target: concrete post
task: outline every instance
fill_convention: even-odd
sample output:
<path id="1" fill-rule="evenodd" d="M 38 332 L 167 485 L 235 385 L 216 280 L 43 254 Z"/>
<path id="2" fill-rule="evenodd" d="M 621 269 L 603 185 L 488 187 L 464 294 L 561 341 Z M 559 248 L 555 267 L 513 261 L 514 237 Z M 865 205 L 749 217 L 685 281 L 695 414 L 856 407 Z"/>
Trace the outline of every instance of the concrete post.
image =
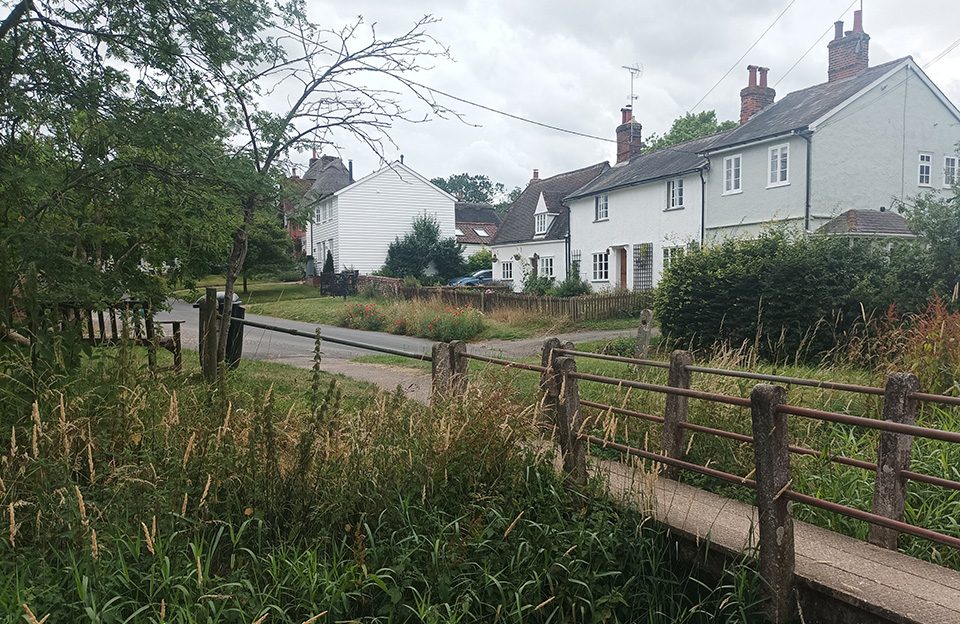
<path id="1" fill-rule="evenodd" d="M 449 344 L 442 342 L 436 342 L 432 348 L 432 386 L 431 403 L 435 403 L 448 397 L 450 392 L 452 373 Z"/>
<path id="2" fill-rule="evenodd" d="M 218 311 L 217 288 L 207 286 L 204 300 L 201 304 L 200 320 L 201 364 L 202 373 L 206 381 L 213 382 L 217 380 L 218 368 L 217 356 L 218 346 L 218 323 L 217 319 Z"/>
<path id="3" fill-rule="evenodd" d="M 792 503 L 781 495 L 788 489 L 791 481 L 787 416 L 777 411 L 777 406 L 786 402 L 786 390 L 782 387 L 765 384 L 757 384 L 751 394 L 759 531 L 760 572 L 766 583 L 767 600 L 765 606 L 767 617 L 774 623 L 789 622 L 793 615 L 795 554 Z"/>
<path id="4" fill-rule="evenodd" d="M 903 522 L 907 489 L 907 484 L 901 473 L 910 469 L 913 435 L 884 431 L 881 436 L 878 452 L 878 467 L 875 479 L 875 489 L 871 513 Z M 919 382 L 915 375 L 907 373 L 890 373 L 887 379 L 884 398 L 883 420 L 911 425 L 916 424 L 917 402 L 909 398 L 911 394 L 919 391 Z M 868 540 L 872 544 L 893 550 L 897 549 L 898 531 L 872 524 L 869 529 Z"/>
<path id="5" fill-rule="evenodd" d="M 684 430 L 681 425 L 687 421 L 688 397 L 672 394 L 667 394 L 661 443 L 661 455 L 675 459 L 683 459 Z M 668 379 L 668 385 L 677 388 L 689 389 L 691 385 L 691 374 L 686 367 L 692 364 L 693 360 L 691 352 L 676 350 L 671 355 Z M 664 466 L 663 474 L 666 478 L 677 480 L 680 475 L 680 468 L 672 466 Z"/>
<path id="6" fill-rule="evenodd" d="M 461 396 L 466 392 L 469 379 L 469 359 L 463 356 L 467 351 L 467 344 L 459 339 L 449 342 L 450 364 L 451 371 L 450 388 L 451 396 Z"/>
<path id="7" fill-rule="evenodd" d="M 554 366 L 560 376 L 561 381 L 558 408 L 558 425 L 561 432 L 561 439 L 565 432 L 568 437 L 567 449 L 563 456 L 563 466 L 575 485 L 586 485 L 587 479 L 584 444 L 577 437 L 583 424 L 580 406 L 578 379 L 569 375 L 576 372 L 576 362 L 573 357 L 563 356 L 554 358 Z"/>
<path id="8" fill-rule="evenodd" d="M 648 359 L 649 348 L 651 337 L 653 314 L 650 309 L 643 309 L 641 312 L 636 341 L 635 350 L 635 358 L 640 359 Z"/>
<path id="9" fill-rule="evenodd" d="M 541 365 L 547 369 L 542 372 L 540 378 L 540 393 L 544 420 L 554 428 L 555 436 L 561 449 L 561 457 L 567 453 L 569 435 L 558 424 L 559 395 L 561 383 L 555 367 L 554 357 L 560 357 L 554 355 L 553 350 L 561 348 L 558 338 L 549 338 L 544 341 L 541 356 Z"/>

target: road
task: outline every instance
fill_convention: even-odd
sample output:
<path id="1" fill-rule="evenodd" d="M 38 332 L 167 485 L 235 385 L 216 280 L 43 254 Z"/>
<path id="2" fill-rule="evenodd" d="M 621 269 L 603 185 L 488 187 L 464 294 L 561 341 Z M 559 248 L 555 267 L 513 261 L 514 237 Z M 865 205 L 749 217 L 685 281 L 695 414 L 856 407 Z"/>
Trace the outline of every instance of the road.
<path id="1" fill-rule="evenodd" d="M 400 386 L 407 395 L 418 400 L 426 401 L 429 397 L 430 377 L 417 370 L 404 367 L 352 362 L 358 356 L 378 354 L 374 351 L 323 341 L 321 370 L 376 384 L 389 392 Z M 303 368 L 312 368 L 314 341 L 308 338 L 255 328 L 244 327 L 243 358 L 276 362 Z M 431 354 L 433 341 L 427 339 L 329 326 L 247 314 L 246 319 L 313 334 L 319 326 L 323 336 L 392 348 L 412 353 Z M 468 350 L 473 353 L 496 357 L 520 358 L 538 354 L 543 341 L 541 337 L 514 341 L 490 340 L 469 345 Z M 199 311 L 183 301 L 170 299 L 171 311 L 156 314 L 157 320 L 182 320 L 182 343 L 184 349 L 199 350 Z M 622 330 L 592 331 L 561 335 L 559 339 L 580 342 L 635 335 L 634 329 Z"/>

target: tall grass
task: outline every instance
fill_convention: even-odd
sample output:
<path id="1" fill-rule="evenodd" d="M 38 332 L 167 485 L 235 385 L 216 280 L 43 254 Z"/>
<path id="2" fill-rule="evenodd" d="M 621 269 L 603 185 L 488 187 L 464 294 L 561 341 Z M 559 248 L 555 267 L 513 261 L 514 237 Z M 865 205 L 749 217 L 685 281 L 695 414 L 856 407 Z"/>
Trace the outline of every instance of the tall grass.
<path id="1" fill-rule="evenodd" d="M 471 387 L 469 395 L 431 409 L 390 394 L 363 393 L 321 373 L 245 363 L 212 389 L 203 384 L 194 368 L 179 376 L 149 376 L 141 351 L 125 347 L 84 358 L 81 369 L 14 384 L 14 376 L 27 377 L 28 357 L 7 350 L 0 358 L 0 511 L 0 622 L 40 621 L 153 622 L 493 622 L 547 621 L 746 622 L 755 617 L 758 581 L 750 567 L 732 566 L 719 583 L 707 584 L 679 563 L 671 541 L 649 527 L 638 513 L 618 508 L 597 493 L 571 491 L 536 452 L 533 411 L 521 404 L 517 388 L 506 382 Z"/>

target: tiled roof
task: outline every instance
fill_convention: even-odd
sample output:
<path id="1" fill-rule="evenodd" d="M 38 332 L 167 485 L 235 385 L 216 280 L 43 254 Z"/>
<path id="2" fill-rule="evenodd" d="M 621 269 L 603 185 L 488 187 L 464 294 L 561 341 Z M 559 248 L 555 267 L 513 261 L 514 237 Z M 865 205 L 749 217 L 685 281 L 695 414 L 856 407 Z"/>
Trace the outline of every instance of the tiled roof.
<path id="1" fill-rule="evenodd" d="M 477 244 L 490 245 L 496 235 L 498 230 L 498 225 L 491 223 L 474 223 L 457 221 L 456 226 L 463 234 L 456 237 L 458 242 L 466 244 Z M 487 233 L 487 236 L 481 236 L 480 231 Z"/>
<path id="2" fill-rule="evenodd" d="M 787 133 L 796 130 L 802 130 L 877 80 L 885 74 L 913 57 L 904 57 L 869 68 L 850 78 L 834 82 L 828 82 L 790 93 L 753 116 L 748 122 L 724 134 L 722 138 L 703 149 L 709 152 Z"/>
<path id="3" fill-rule="evenodd" d="M 498 225 L 501 220 L 495 209 L 492 205 L 484 203 L 455 202 L 455 219 L 458 224 L 463 223 L 482 223 Z"/>
<path id="4" fill-rule="evenodd" d="M 558 214 L 545 236 L 536 240 L 552 240 L 563 239 L 569 231 L 568 213 L 567 208 L 563 203 L 563 198 L 575 190 L 583 186 L 610 168 L 606 161 L 591 166 L 530 182 L 518 198 L 511 205 L 501 224 L 494 243 L 499 244 L 533 240 L 535 228 L 534 214 L 542 193 L 549 212 Z"/>
<path id="5" fill-rule="evenodd" d="M 340 158 L 329 156 L 321 156 L 312 163 L 302 178 L 313 182 L 307 195 L 308 201 L 315 201 L 322 199 L 351 184 L 351 178 L 349 170 Z"/>
<path id="6" fill-rule="evenodd" d="M 699 154 L 714 142 L 720 140 L 733 130 L 702 137 L 636 156 L 627 162 L 616 165 L 567 197 L 567 201 L 596 194 L 698 170 L 706 165 L 707 160 Z"/>
<path id="7" fill-rule="evenodd" d="M 903 217 L 895 212 L 866 209 L 851 209 L 841 214 L 830 221 L 817 230 L 817 234 L 840 235 L 866 235 L 882 237 L 914 237 Z"/>

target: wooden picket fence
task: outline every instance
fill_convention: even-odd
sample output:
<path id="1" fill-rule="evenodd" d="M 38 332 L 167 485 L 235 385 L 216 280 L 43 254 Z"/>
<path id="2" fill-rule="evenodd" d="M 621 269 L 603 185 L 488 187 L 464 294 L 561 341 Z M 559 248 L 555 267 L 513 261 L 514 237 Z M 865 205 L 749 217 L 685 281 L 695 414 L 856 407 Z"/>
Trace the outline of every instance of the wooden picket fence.
<path id="1" fill-rule="evenodd" d="M 572 297 L 533 296 L 496 289 L 475 289 L 444 287 L 415 287 L 411 288 L 401 287 L 398 294 L 408 300 L 440 298 L 453 305 L 460 306 L 469 305 L 486 313 L 494 310 L 505 309 L 527 310 L 553 316 L 566 316 L 575 322 L 583 320 L 600 319 L 637 314 L 651 304 L 650 293 L 640 292 L 623 292 Z"/>

